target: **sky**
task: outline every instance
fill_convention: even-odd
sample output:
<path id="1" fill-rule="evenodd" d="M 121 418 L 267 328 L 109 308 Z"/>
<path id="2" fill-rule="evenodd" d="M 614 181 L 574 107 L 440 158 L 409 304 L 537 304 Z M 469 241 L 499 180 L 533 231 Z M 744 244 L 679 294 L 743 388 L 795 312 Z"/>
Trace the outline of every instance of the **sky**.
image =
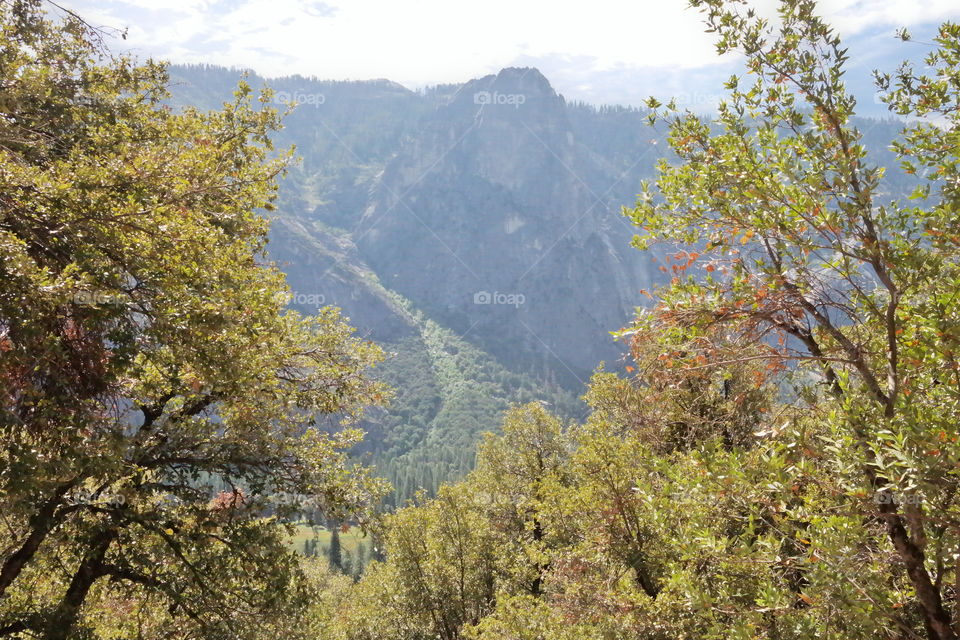
<path id="1" fill-rule="evenodd" d="M 439 83 L 459 83 L 512 66 L 536 66 L 566 98 L 597 104 L 640 104 L 647 96 L 674 97 L 694 108 L 710 107 L 719 97 L 723 80 L 739 70 L 737 56 L 717 57 L 711 34 L 705 33 L 700 14 L 681 0 L 591 0 L 587 2 L 556 0 L 287 0 L 63 0 L 60 4 L 99 26 L 127 31 L 126 39 L 114 38 L 111 49 L 181 63 L 205 63 L 250 69 L 268 78 L 296 74 L 324 79 L 389 79 L 413 89 Z M 823 0 L 820 12 L 837 28 L 851 52 L 848 81 L 868 110 L 883 108 L 872 101 L 871 69 L 893 70 L 900 59 L 921 59 L 939 22 L 960 19 L 960 2 L 953 0 Z M 904 43 L 893 36 L 899 27 L 908 27 L 917 41 Z M 771 13 L 776 3 L 772 0 L 750 1 L 763 14 Z"/>

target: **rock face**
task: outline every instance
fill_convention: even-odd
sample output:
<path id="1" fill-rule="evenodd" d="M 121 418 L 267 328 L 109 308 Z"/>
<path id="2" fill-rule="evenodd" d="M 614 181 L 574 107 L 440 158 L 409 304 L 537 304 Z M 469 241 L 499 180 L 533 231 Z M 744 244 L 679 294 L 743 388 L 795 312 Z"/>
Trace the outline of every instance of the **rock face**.
<path id="1" fill-rule="evenodd" d="M 507 364 L 572 383 L 585 379 L 601 359 L 617 359 L 620 350 L 608 333 L 623 326 L 637 302 L 639 288 L 650 284 L 649 261 L 628 245 L 633 231 L 620 214 L 620 206 L 632 203 L 641 169 L 622 171 L 605 161 L 573 128 L 565 102 L 536 69 L 511 68 L 462 85 L 447 104 L 438 107 L 402 145 L 373 188 L 371 200 L 352 233 L 360 255 L 380 277 L 385 286 L 402 294 L 435 320 L 472 340 Z M 652 159 L 641 168 L 648 172 Z"/>
<path id="2" fill-rule="evenodd" d="M 628 246 L 634 230 L 620 214 L 620 206 L 633 204 L 641 177 L 651 177 L 656 148 L 640 110 L 567 104 L 536 68 L 510 68 L 460 85 L 445 85 L 414 92 L 389 82 L 326 82 L 307 78 L 247 79 L 255 88 L 269 83 L 283 99 L 275 106 L 283 110 L 290 101 L 303 103 L 286 118 L 277 146 L 295 145 L 304 162 L 290 171 L 280 188 L 279 216 L 271 232 L 270 256 L 286 271 L 295 296 L 293 306 L 309 313 L 321 302 L 341 306 L 362 335 L 393 344 L 411 336 L 411 310 L 416 310 L 491 354 L 511 370 L 560 383 L 577 392 L 600 360 L 617 360 L 621 350 L 608 333 L 627 323 L 643 286 L 649 289 L 657 273 L 649 259 Z M 228 96 L 240 73 L 214 67 L 174 67 L 175 103 L 215 107 Z M 413 306 L 403 309 L 392 292 L 400 293 Z"/>
<path id="3" fill-rule="evenodd" d="M 653 178 L 655 160 L 665 152 L 661 133 L 648 127 L 644 110 L 566 103 L 537 70 L 512 68 L 464 84 L 432 87 L 414 92 L 388 81 L 332 82 L 294 76 L 269 80 L 247 77 L 255 89 L 269 83 L 283 99 L 273 105 L 282 111 L 292 101 L 300 104 L 276 136 L 277 148 L 295 144 L 302 161 L 281 181 L 268 255 L 286 274 L 292 293 L 291 306 L 307 314 L 324 305 L 338 305 L 361 336 L 380 342 L 391 355 L 374 373 L 398 390 L 388 409 L 371 411 L 362 425 L 369 437 L 355 452 L 398 487 L 388 504 L 402 506 L 420 486 L 434 491 L 440 482 L 458 479 L 473 465 L 474 445 L 482 432 L 495 430 L 507 405 L 538 400 L 567 420 L 583 418 L 582 384 L 600 361 L 616 362 L 621 350 L 608 333 L 627 324 L 642 294 L 667 278 L 650 258 L 628 245 L 635 231 L 620 214 L 621 206 L 634 204 L 641 178 Z M 174 67 L 172 105 L 217 108 L 231 95 L 241 73 L 210 66 Z M 891 168 L 882 187 L 893 196 L 911 192 L 913 186 L 887 149 L 901 123 L 892 120 L 858 122 L 874 161 Z"/>
<path id="4" fill-rule="evenodd" d="M 410 336 L 411 309 L 400 309 L 394 291 L 424 314 L 497 358 L 510 369 L 561 382 L 576 391 L 599 361 L 617 359 L 621 351 L 608 334 L 624 325 L 641 299 L 639 288 L 650 289 L 664 278 L 650 258 L 628 246 L 634 230 L 620 214 L 621 205 L 633 205 L 641 177 L 652 178 L 655 160 L 666 151 L 641 110 L 566 103 L 535 68 L 511 68 L 464 84 L 437 86 L 414 92 L 388 81 L 332 82 L 294 76 L 270 80 L 249 76 L 251 86 L 271 85 L 281 98 L 276 108 L 299 103 L 277 136 L 278 147 L 295 144 L 303 162 L 282 182 L 270 252 L 287 272 L 293 289 L 307 297 L 295 305 L 309 312 L 316 298 L 341 306 L 362 333 L 382 342 L 397 342 Z M 240 75 L 237 70 L 198 66 L 171 68 L 175 103 L 214 108 L 228 98 Z M 892 193 L 910 192 L 887 147 L 899 128 L 897 120 L 860 122 L 872 159 L 890 168 L 883 187 Z"/>
<path id="5" fill-rule="evenodd" d="M 295 218 L 279 217 L 271 226 L 271 257 L 285 273 L 291 291 L 290 306 L 306 314 L 316 313 L 318 307 L 328 305 L 340 307 L 361 336 L 382 343 L 396 343 L 417 333 L 409 314 L 403 309 L 378 286 L 375 274 L 362 262 L 349 238 L 332 234 Z"/>

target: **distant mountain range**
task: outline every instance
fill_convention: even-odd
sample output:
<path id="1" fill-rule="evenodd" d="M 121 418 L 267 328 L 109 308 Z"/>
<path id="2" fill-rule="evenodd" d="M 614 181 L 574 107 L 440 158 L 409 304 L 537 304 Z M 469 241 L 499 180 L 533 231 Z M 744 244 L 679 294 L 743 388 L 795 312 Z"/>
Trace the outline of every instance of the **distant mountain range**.
<path id="1" fill-rule="evenodd" d="M 392 409 L 371 421 L 367 452 L 381 465 L 390 467 L 394 484 L 434 487 L 440 481 L 461 474 L 472 462 L 466 453 L 480 432 L 496 428 L 497 414 L 508 402 L 541 397 L 568 414 L 578 413 L 575 397 L 600 360 L 617 367 L 623 351 L 609 333 L 624 326 L 643 299 L 639 292 L 663 281 L 655 253 L 642 253 L 629 246 L 634 231 L 620 211 L 633 203 L 642 178 L 653 178 L 655 161 L 667 154 L 663 130 L 648 127 L 644 109 L 566 103 L 535 68 L 509 68 L 459 85 L 440 85 L 416 93 L 390 81 L 334 82 L 296 77 L 269 79 L 277 103 L 298 103 L 276 141 L 279 147 L 295 144 L 302 161 L 283 181 L 269 251 L 286 273 L 295 294 L 291 305 L 309 312 L 321 304 L 337 304 L 363 333 L 397 355 L 384 371 L 401 392 Z M 217 108 L 233 91 L 241 72 L 217 67 L 171 67 L 175 104 Z M 901 127 L 897 120 L 858 120 L 873 160 L 891 168 L 896 164 L 887 146 Z M 901 172 L 888 171 L 887 191 L 900 194 L 910 182 Z M 416 460 L 418 477 L 397 460 Z M 247 80 L 256 88 L 267 82 L 252 74 Z"/>

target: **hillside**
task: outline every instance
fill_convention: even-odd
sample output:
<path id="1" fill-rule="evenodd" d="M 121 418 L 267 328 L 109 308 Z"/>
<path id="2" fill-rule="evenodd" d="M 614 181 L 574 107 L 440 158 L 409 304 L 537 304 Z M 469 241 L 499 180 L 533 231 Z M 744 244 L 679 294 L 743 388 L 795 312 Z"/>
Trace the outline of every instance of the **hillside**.
<path id="1" fill-rule="evenodd" d="M 663 131 L 647 126 L 645 109 L 567 103 L 536 68 L 510 68 L 463 84 L 438 86 L 415 92 L 389 81 L 333 82 L 295 76 L 268 80 L 249 73 L 245 79 L 255 88 L 268 85 L 275 90 L 274 106 L 283 109 L 296 102 L 275 140 L 279 149 L 294 144 L 300 161 L 282 181 L 269 249 L 270 255 L 286 273 L 294 295 L 290 305 L 308 313 L 323 305 L 340 306 L 361 335 L 382 344 L 392 355 L 382 374 L 400 392 L 391 407 L 364 423 L 369 436 L 361 452 L 394 482 L 401 503 L 419 487 L 434 489 L 442 481 L 459 477 L 473 465 L 472 447 L 480 433 L 494 428 L 508 403 L 537 399 L 556 405 L 554 411 L 569 418 L 583 415 L 576 399 L 599 361 L 618 367 L 623 348 L 609 334 L 625 326 L 645 298 L 638 293 L 670 280 L 661 254 L 632 249 L 633 228 L 621 214 L 621 207 L 633 205 L 641 180 L 653 177 L 655 160 L 668 151 Z M 175 104 L 212 108 L 228 98 L 241 72 L 215 67 L 171 67 Z M 900 126 L 897 120 L 857 119 L 872 159 L 888 167 L 894 166 L 888 146 Z M 884 194 L 904 194 L 913 182 L 894 168 L 882 184 Z"/>

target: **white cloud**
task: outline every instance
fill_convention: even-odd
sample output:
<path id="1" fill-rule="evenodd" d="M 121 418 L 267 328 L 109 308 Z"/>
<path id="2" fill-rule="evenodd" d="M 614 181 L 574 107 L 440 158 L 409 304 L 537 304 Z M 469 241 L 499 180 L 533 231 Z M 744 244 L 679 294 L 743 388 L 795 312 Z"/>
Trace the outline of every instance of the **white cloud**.
<path id="1" fill-rule="evenodd" d="M 960 7 L 955 0 L 822 0 L 820 5 L 824 14 L 838 30 L 842 34 L 852 35 L 871 29 L 892 29 L 952 19 L 956 20 L 960 15 Z"/>
<path id="2" fill-rule="evenodd" d="M 452 0 L 331 0 L 322 3 L 315 0 L 71 0 L 65 4 L 96 23 L 130 28 L 128 39 L 115 47 L 180 62 L 200 62 L 252 68 L 267 76 L 299 74 L 352 79 L 388 78 L 410 86 L 463 81 L 524 60 L 577 60 L 577 69 L 568 74 L 583 79 L 591 73 L 617 78 L 633 68 L 644 75 L 652 68 L 687 70 L 719 65 L 710 34 L 704 33 L 699 14 L 680 0 L 593 0 L 588 3 L 565 3 L 554 0 L 487 0 L 481 3 Z M 845 35 L 929 22 L 960 15 L 954 0 L 823 0 L 823 12 Z M 757 4 L 765 14 L 771 11 L 774 1 L 762 0 Z"/>

